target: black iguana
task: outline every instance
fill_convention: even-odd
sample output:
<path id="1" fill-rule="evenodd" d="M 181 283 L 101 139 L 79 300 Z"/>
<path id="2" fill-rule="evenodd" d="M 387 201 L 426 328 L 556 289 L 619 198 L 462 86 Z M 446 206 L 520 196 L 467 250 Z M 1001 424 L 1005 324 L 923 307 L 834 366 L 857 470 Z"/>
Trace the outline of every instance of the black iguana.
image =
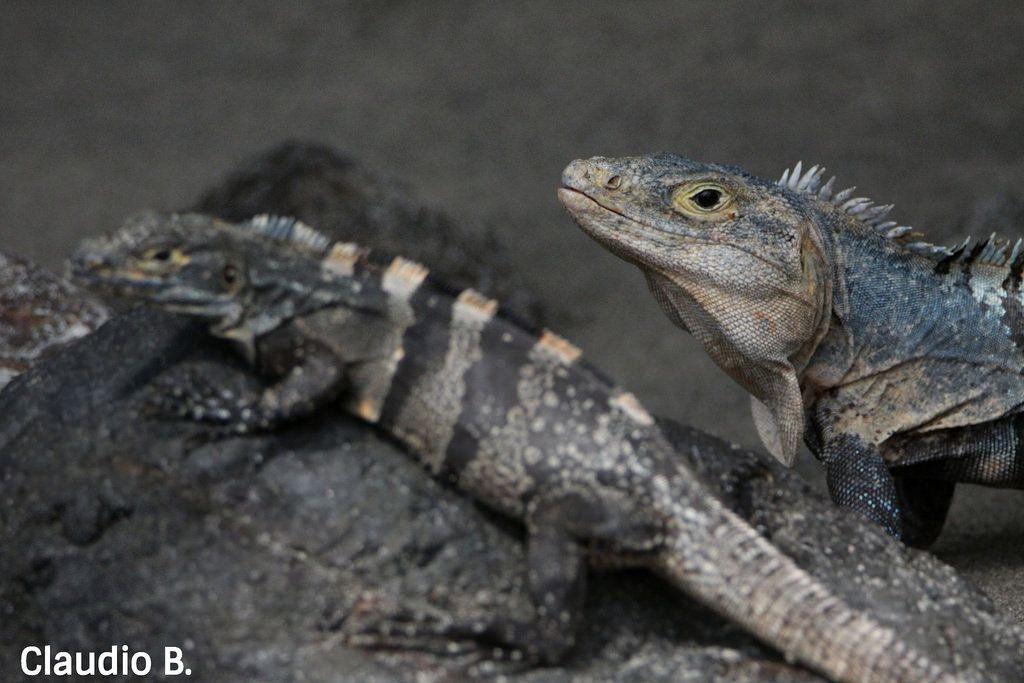
<path id="1" fill-rule="evenodd" d="M 774 183 L 733 167 L 694 162 L 671 154 L 616 159 L 598 157 L 573 162 L 564 171 L 559 198 L 585 233 L 644 272 L 653 295 L 673 322 L 692 333 L 718 365 L 753 395 L 754 419 L 765 445 L 786 464 L 792 464 L 801 437 L 824 463 L 833 501 L 864 513 L 910 544 L 927 546 L 940 532 L 957 482 L 1024 487 L 1024 301 L 1020 288 L 1024 256 L 1020 241 L 1013 245 L 994 239 L 947 249 L 922 242 L 911 228 L 885 219 L 890 208 L 853 195 L 854 188 L 836 192 L 834 178 L 822 183 L 824 168 L 798 165 Z"/>
<path id="2" fill-rule="evenodd" d="M 491 508 L 525 523 L 528 535 L 529 580 L 537 618 L 524 624 L 496 614 L 488 621 L 419 626 L 433 635 L 476 638 L 505 646 L 534 662 L 557 662 L 572 646 L 587 558 L 602 564 L 647 566 L 793 659 L 841 681 L 964 681 L 915 651 L 894 631 L 850 607 L 721 504 L 686 467 L 642 406 L 580 359 L 580 350 L 550 332 L 531 333 L 498 312 L 498 304 L 472 290 L 454 291 L 433 280 L 423 266 L 405 259 L 375 260 L 353 244 L 335 244 L 294 220 L 262 217 L 236 226 L 197 215 L 165 216 L 151 214 L 132 220 L 113 237 L 86 242 L 72 261 L 79 278 L 97 288 L 209 320 L 213 334 L 236 342 L 265 374 L 279 379 L 255 401 L 240 399 L 207 387 L 178 387 L 172 399 L 194 418 L 219 422 L 238 432 L 268 428 L 333 401 L 397 438 L 430 471 Z M 415 624 L 403 624 L 398 632 L 406 640 Z"/>

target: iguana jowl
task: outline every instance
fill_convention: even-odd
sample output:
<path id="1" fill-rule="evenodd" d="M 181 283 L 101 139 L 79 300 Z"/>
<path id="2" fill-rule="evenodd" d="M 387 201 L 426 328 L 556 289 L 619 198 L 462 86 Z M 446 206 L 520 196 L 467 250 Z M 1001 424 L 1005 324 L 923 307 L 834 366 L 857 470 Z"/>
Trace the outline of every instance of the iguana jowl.
<path id="1" fill-rule="evenodd" d="M 877 206 L 847 190 L 835 192 L 833 178 L 823 183 L 823 168 L 797 166 L 774 183 L 732 167 L 695 162 L 670 154 L 616 159 L 598 157 L 573 162 L 564 171 L 559 198 L 585 233 L 644 272 L 652 292 L 673 323 L 691 332 L 718 364 L 754 396 L 754 419 L 767 448 L 790 465 L 802 437 L 824 464 L 833 501 L 861 511 L 910 544 L 927 546 L 941 531 L 956 481 L 1019 488 L 1024 485 L 1024 300 L 1020 287 L 1024 256 L 1021 245 L 994 240 L 949 249 L 921 242 L 910 228 L 885 219 L 892 206 Z"/>
<path id="2" fill-rule="evenodd" d="M 542 662 L 556 662 L 572 646 L 587 559 L 648 567 L 789 656 L 840 681 L 961 681 L 912 649 L 895 632 L 851 608 L 722 505 L 685 466 L 642 406 L 580 359 L 580 350 L 550 332 L 531 333 L 497 312 L 497 303 L 471 290 L 455 292 L 434 281 L 423 266 L 400 258 L 379 263 L 352 244 L 331 244 L 309 228 L 289 220 L 259 218 L 246 225 L 230 225 L 199 216 L 146 216 L 134 220 L 112 238 L 86 243 L 73 261 L 78 277 L 96 287 L 210 320 L 212 333 L 237 342 L 265 373 L 279 379 L 257 401 L 237 400 L 203 388 L 179 388 L 176 400 L 194 417 L 223 422 L 236 432 L 267 428 L 332 401 L 397 438 L 429 470 L 490 507 L 525 523 L 528 535 L 529 582 L 536 609 L 536 621 L 521 623 L 500 615 L 473 623 L 421 626 L 432 634 L 497 642 Z"/>

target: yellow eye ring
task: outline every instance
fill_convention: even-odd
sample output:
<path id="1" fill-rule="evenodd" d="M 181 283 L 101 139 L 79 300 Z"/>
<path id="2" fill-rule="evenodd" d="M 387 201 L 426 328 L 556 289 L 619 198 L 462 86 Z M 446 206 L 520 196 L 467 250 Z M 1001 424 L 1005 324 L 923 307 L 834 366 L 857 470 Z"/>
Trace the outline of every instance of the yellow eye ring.
<path id="1" fill-rule="evenodd" d="M 188 258 L 179 248 L 163 247 L 154 247 L 144 252 L 141 257 L 140 267 L 150 269 L 160 269 L 172 267 L 179 267 L 188 262 Z"/>
<path id="2" fill-rule="evenodd" d="M 673 203 L 677 209 L 692 215 L 711 215 L 719 212 L 731 204 L 734 196 L 724 187 L 716 183 L 704 182 L 699 184 L 685 185 L 676 190 L 673 196 Z"/>

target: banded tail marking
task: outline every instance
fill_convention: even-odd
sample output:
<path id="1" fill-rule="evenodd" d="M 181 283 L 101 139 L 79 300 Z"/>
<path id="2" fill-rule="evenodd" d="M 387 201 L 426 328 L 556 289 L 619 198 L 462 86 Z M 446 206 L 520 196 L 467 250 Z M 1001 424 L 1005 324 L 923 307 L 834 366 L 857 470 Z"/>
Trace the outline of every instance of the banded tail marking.
<path id="1" fill-rule="evenodd" d="M 466 379 L 468 371 L 484 357 L 481 342 L 483 332 L 498 310 L 498 303 L 471 289 L 466 289 L 459 294 L 452 305 L 447 348 L 443 358 L 426 367 L 408 388 L 394 426 L 395 432 L 418 452 L 422 461 L 436 474 L 441 470 L 459 418 L 463 411 L 467 388 Z"/>
<path id="2" fill-rule="evenodd" d="M 567 365 L 571 364 L 580 358 L 582 351 L 570 342 L 554 333 L 549 330 L 545 329 L 542 333 L 535 346 L 536 351 L 554 359 Z"/>
<path id="3" fill-rule="evenodd" d="M 476 319 L 484 323 L 488 322 L 496 313 L 498 309 L 498 302 L 488 298 L 473 289 L 464 289 L 456 299 L 453 315 L 454 319 L 463 319 L 467 321 Z"/>
<path id="4" fill-rule="evenodd" d="M 350 277 L 354 274 L 356 265 L 360 257 L 366 253 L 365 249 L 354 243 L 335 243 L 322 262 L 322 266 L 325 270 L 344 277 Z"/>
<path id="5" fill-rule="evenodd" d="M 400 257 L 395 257 L 382 276 L 382 288 L 391 295 L 408 303 L 408 301 L 429 274 L 428 268 L 416 262 Z"/>
<path id="6" fill-rule="evenodd" d="M 402 339 L 406 331 L 415 321 L 415 315 L 410 302 L 411 298 L 429 274 L 429 270 L 419 263 L 400 257 L 395 257 L 381 277 L 381 285 L 383 290 L 388 293 L 392 304 L 396 309 L 394 317 L 395 323 L 395 334 L 392 354 L 380 364 L 373 382 L 368 385 L 357 405 L 353 406 L 353 411 L 358 417 L 375 424 L 379 419 L 384 403 L 391 388 L 395 372 L 404 355 L 404 349 Z"/>
<path id="7" fill-rule="evenodd" d="M 619 390 L 609 401 L 609 405 L 620 410 L 635 422 L 643 426 L 650 426 L 654 424 L 654 419 L 647 411 L 633 394 L 627 391 Z"/>

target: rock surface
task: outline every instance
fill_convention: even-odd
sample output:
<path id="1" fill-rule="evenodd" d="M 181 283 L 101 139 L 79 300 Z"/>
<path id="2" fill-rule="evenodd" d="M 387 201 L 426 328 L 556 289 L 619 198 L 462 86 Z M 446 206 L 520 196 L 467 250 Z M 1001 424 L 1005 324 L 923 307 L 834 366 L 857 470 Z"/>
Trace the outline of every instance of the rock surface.
<path id="1" fill-rule="evenodd" d="M 181 646 L 188 666 L 204 681 L 340 681 L 458 680 L 461 662 L 414 654 L 375 655 L 346 647 L 339 634 L 347 614 L 366 600 L 388 598 L 458 611 L 486 610 L 475 595 L 481 588 L 509 597 L 526 611 L 520 530 L 430 479 L 396 448 L 362 424 L 330 412 L 277 433 L 198 445 L 199 425 L 147 418 L 144 402 L 159 375 L 198 369 L 223 386 L 240 388 L 258 382 L 236 358 L 188 321 L 137 309 L 116 319 L 14 380 L 0 395 L 0 571 L 0 671 L 17 671 L 22 646 L 48 643 L 59 649 L 96 651 L 121 643 L 153 654 L 159 669 L 163 646 Z M 682 454 L 704 475 L 711 489 L 784 551 L 850 601 L 896 629 L 924 652 L 988 681 L 1014 681 L 1024 669 L 1024 633 L 952 570 L 926 554 L 905 549 L 859 518 L 839 511 L 766 456 L 666 423 Z M 810 681 L 819 679 L 780 660 L 743 633 L 642 571 L 593 576 L 580 644 L 566 666 L 521 673 L 516 680 L 552 683 L 566 681 Z M 301 169 L 319 169 L 294 148 L 251 165 L 246 213 L 285 212 L 273 203 L 283 181 L 310 206 L 339 205 L 333 233 L 373 244 L 372 223 L 350 223 L 338 185 L 279 171 L 280 159 Z M 407 239 L 422 260 L 434 264 L 411 220 Z M 210 196 L 240 202 L 231 182 Z M 454 243 L 441 229 L 432 238 L 441 246 Z"/>
<path id="2" fill-rule="evenodd" d="M 0 388 L 50 351 L 99 327 L 109 316 L 107 309 L 92 297 L 49 271 L 22 258 L 0 252 Z"/>
<path id="3" fill-rule="evenodd" d="M 114 320 L 94 335 L 16 380 L 0 396 L 0 491 L 3 547 L 19 549 L 0 557 L 2 670 L 13 671 L 23 645 L 43 642 L 65 650 L 91 650 L 122 642 L 154 654 L 168 644 L 186 647 L 185 661 L 206 680 L 403 680 L 414 671 L 444 672 L 444 667 L 421 656 L 377 658 L 343 646 L 337 633 L 345 617 L 368 591 L 460 609 L 485 609 L 470 598 L 481 588 L 516 597 L 525 610 L 523 550 L 516 529 L 428 478 L 401 452 L 352 419 L 330 415 L 276 434 L 189 447 L 200 426 L 149 420 L 140 415 L 148 384 L 158 375 L 195 366 L 225 387 L 254 381 L 233 358 L 189 323 L 140 310 Z M 602 578 L 594 583 L 585 640 L 570 668 L 536 673 L 526 680 L 560 681 L 587 670 L 601 680 L 666 680 L 680 671 L 729 674 L 728 680 L 809 680 L 802 672 L 788 672 L 743 635 L 651 578 L 639 573 Z"/>
<path id="4" fill-rule="evenodd" d="M 218 384 L 240 390 L 256 381 L 233 356 L 189 322 L 137 309 L 13 381 L 0 396 L 0 545 L 14 550 L 0 556 L 0 670 L 16 671 L 22 646 L 47 643 L 64 650 L 98 650 L 119 642 L 156 655 L 166 644 L 185 647 L 185 662 L 205 680 L 331 681 L 437 680 L 466 663 L 408 654 L 376 656 L 344 646 L 339 631 L 346 617 L 360 602 L 377 596 L 464 612 L 488 609 L 474 597 L 479 590 L 496 592 L 527 611 L 519 530 L 430 479 L 395 447 L 346 416 L 328 414 L 278 433 L 197 446 L 190 443 L 203 427 L 145 417 L 146 388 L 162 373 L 200 370 Z M 903 548 L 860 519 L 834 508 L 769 459 L 684 428 L 673 428 L 674 441 L 725 501 L 791 556 L 854 604 L 870 611 L 934 657 L 983 674 L 984 681 L 1011 681 L 1024 666 L 1024 635 L 985 598 L 931 556 Z M 524 673 L 527 681 L 803 681 L 816 679 L 783 663 L 748 637 L 651 576 L 635 570 L 598 576 L 591 583 L 584 630 L 574 657 L 563 667 Z"/>

